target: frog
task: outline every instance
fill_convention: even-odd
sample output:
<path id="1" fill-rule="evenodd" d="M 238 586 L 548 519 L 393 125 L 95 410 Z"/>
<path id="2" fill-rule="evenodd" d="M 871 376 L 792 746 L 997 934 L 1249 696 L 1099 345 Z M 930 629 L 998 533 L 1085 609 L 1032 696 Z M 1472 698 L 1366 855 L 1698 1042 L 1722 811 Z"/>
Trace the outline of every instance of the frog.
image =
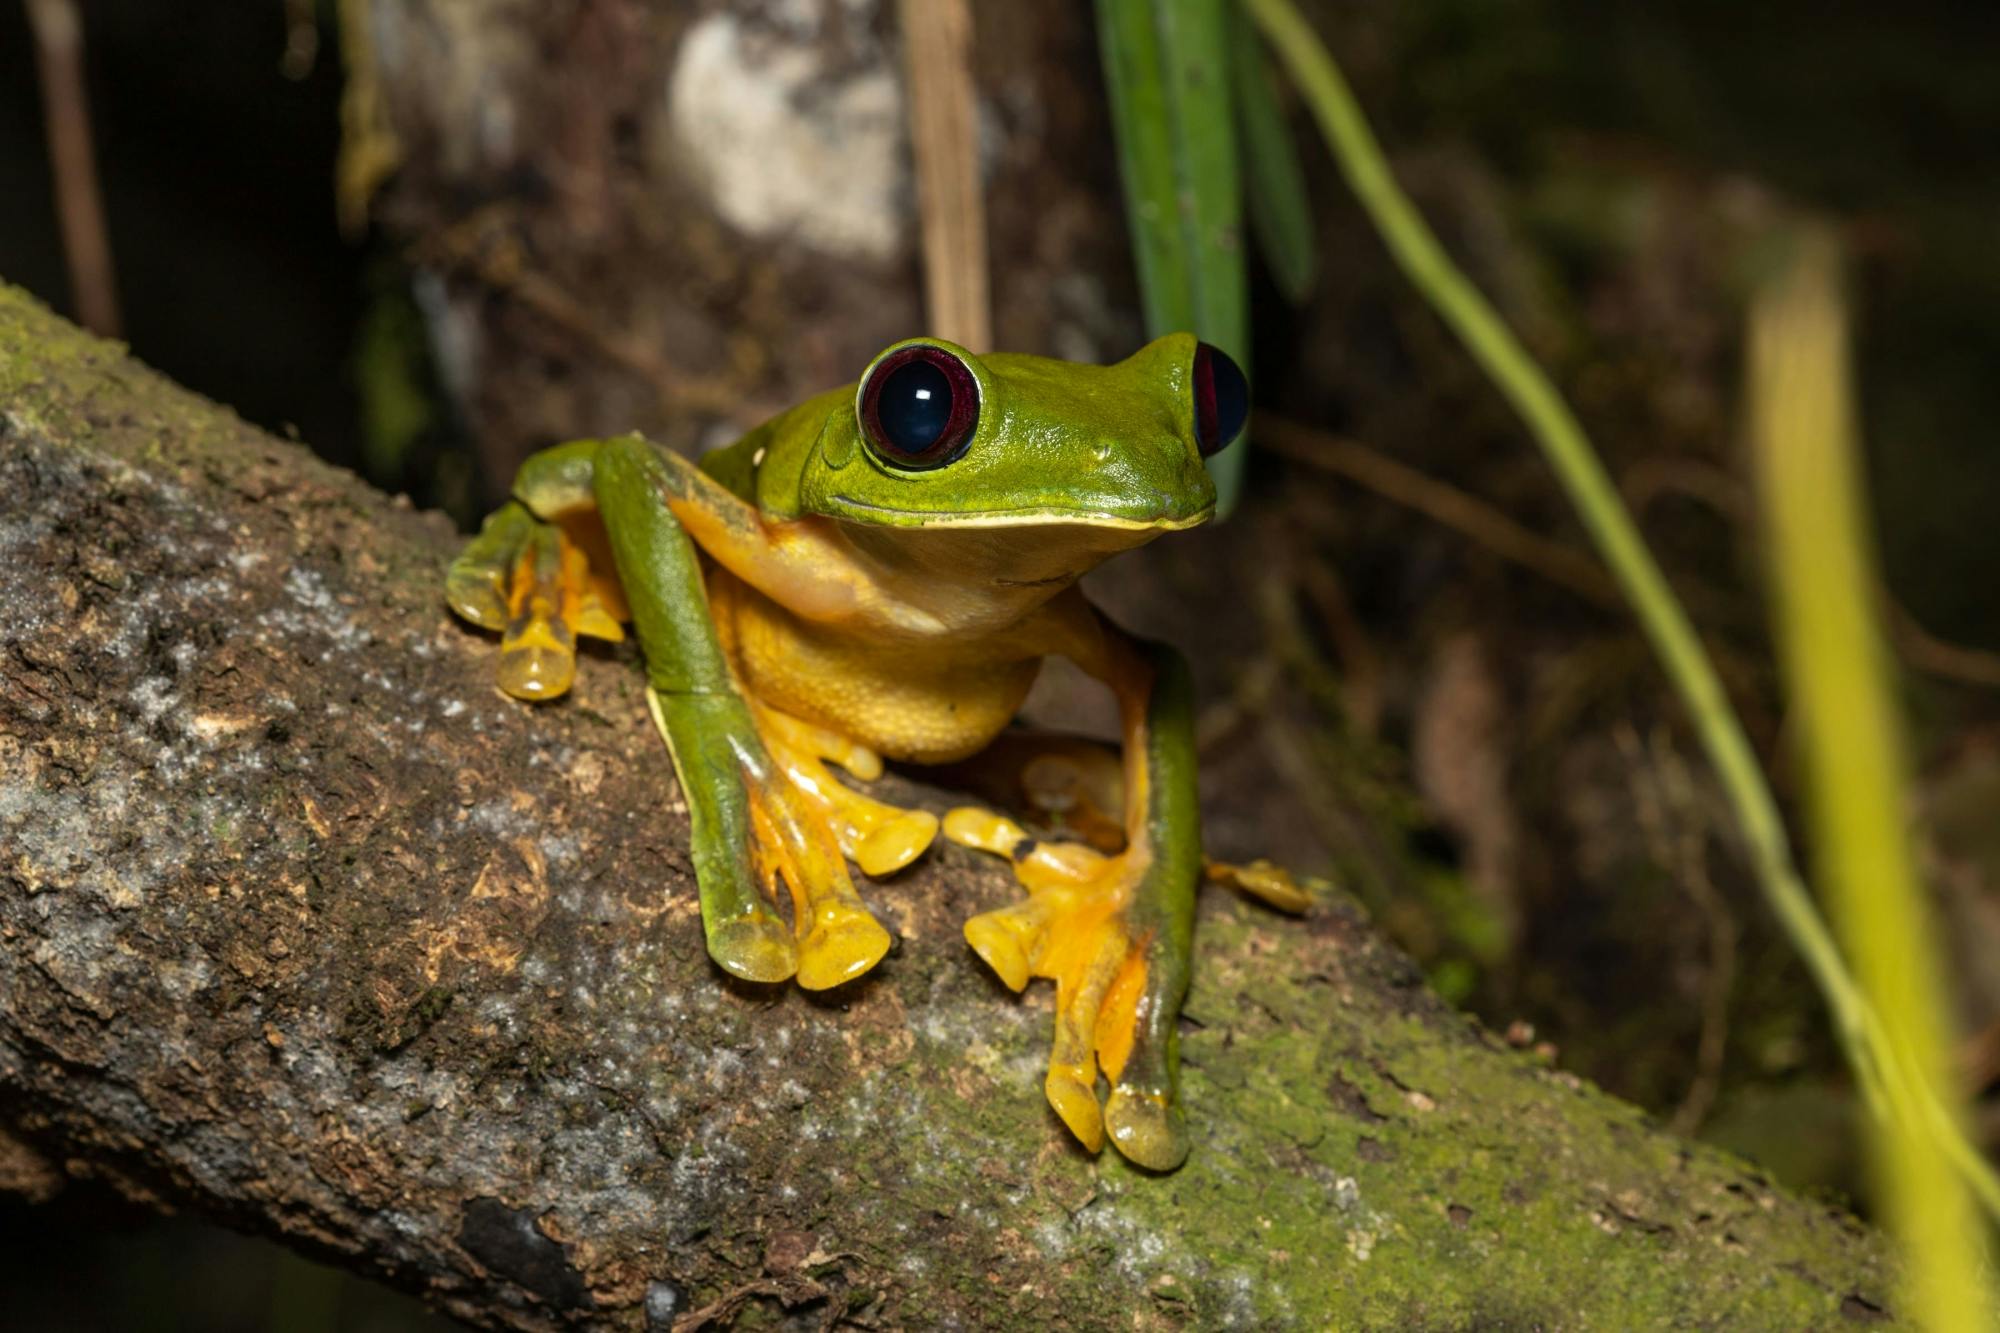
<path id="1" fill-rule="evenodd" d="M 1013 353 L 976 354 L 940 337 L 912 337 L 881 350 L 855 382 L 813 396 L 694 462 L 637 434 L 562 443 L 532 455 L 446 575 L 446 601 L 461 618 L 499 636 L 497 683 L 510 697 L 543 704 L 571 689 L 579 640 L 637 638 L 650 717 L 666 744 L 685 804 L 706 952 L 734 978 L 825 991 L 854 981 L 881 962 L 894 940 L 860 897 L 848 865 L 874 880 L 896 874 L 944 838 L 1007 860 L 1026 896 L 964 922 L 965 943 L 1016 993 L 1038 977 L 1055 982 L 1054 1031 L 1043 1092 L 1069 1133 L 1093 1155 L 1108 1142 L 1138 1166 L 1170 1172 L 1187 1158 L 1191 1138 L 1179 1094 L 1179 1017 L 1189 986 L 1197 889 L 1205 876 L 1230 879 L 1283 906 L 1294 894 L 1287 880 L 1206 860 L 1200 839 L 1191 672 L 1178 650 L 1123 631 L 1084 595 L 1078 580 L 1107 558 L 1212 519 L 1218 498 L 1206 462 L 1242 434 L 1249 407 L 1248 381 L 1233 358 L 1188 333 L 1172 333 L 1107 366 Z M 937 814 L 898 807 L 857 788 L 881 777 L 885 763 L 949 766 L 979 754 L 1009 730 L 1045 659 L 1063 656 L 1108 688 L 1118 705 L 1121 756 L 1093 779 L 1087 761 L 1054 771 L 1114 832 L 1094 839 L 1033 837 L 1009 815 L 969 804 Z"/>

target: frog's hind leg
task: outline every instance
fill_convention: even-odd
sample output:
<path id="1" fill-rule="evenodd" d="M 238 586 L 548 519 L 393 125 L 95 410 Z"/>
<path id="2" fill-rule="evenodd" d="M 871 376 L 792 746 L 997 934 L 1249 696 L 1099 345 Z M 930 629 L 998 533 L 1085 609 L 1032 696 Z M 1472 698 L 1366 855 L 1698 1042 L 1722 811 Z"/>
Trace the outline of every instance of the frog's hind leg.
<path id="1" fill-rule="evenodd" d="M 1184 662 L 1168 649 L 1131 641 L 1088 612 L 1064 650 L 1111 687 L 1119 699 L 1124 737 L 1122 767 L 1112 772 L 1099 749 L 1083 741 L 1025 738 L 1010 747 L 1021 794 L 1090 842 L 1038 841 L 1005 817 L 969 807 L 949 812 L 943 830 L 951 840 L 1008 857 L 1028 899 L 966 922 L 966 940 L 1010 987 L 1019 990 L 1034 976 L 1052 979 L 1057 985 L 1055 1034 L 1044 1088 L 1051 1104 L 1079 1140 L 1094 1152 L 1108 1138 L 1124 1156 L 1150 1169 L 1171 1170 L 1187 1156 L 1188 1134 L 1178 1100 L 1178 1015 L 1190 976 L 1195 894 L 1204 869 L 1195 793 L 1191 687 Z M 1101 1070 L 1111 1092 L 1100 1108 L 1096 1084 Z"/>
<path id="2" fill-rule="evenodd" d="M 1045 1084 L 1047 1098 L 1074 1135 L 1093 1152 L 1109 1138 L 1124 1156 L 1150 1169 L 1173 1170 L 1188 1154 L 1188 1135 L 1178 1100 L 1178 1016 L 1190 976 L 1194 898 L 1201 871 L 1200 835 L 1194 791 L 1191 690 L 1184 663 L 1172 652 L 1127 640 L 1092 616 L 1071 652 L 1082 665 L 1112 686 L 1119 699 L 1124 735 L 1124 849 L 1110 855 L 1080 843 L 1040 843 L 1004 817 L 969 808 L 951 811 L 943 824 L 947 838 L 1008 857 L 1030 897 L 1024 902 L 975 917 L 965 927 L 966 940 L 1011 987 L 1019 990 L 1031 976 L 1054 979 L 1057 989 L 1055 1034 Z M 1111 1094 L 1100 1108 L 1096 1084 L 1101 1069 Z"/>

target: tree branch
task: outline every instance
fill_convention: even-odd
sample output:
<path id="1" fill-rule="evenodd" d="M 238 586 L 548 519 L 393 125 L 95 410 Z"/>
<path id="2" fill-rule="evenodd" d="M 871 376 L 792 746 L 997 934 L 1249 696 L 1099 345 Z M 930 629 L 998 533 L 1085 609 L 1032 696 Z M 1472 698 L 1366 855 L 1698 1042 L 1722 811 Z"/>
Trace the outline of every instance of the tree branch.
<path id="1" fill-rule="evenodd" d="M 0 1052 L 0 1186 L 47 1193 L 63 1175 L 103 1177 L 138 1199 L 217 1216 L 418 1291 L 470 1323 L 503 1328 L 724 1326 L 753 1309 L 866 1327 L 1822 1327 L 1884 1308 L 1892 1275 L 1880 1241 L 1839 1211 L 1784 1195 L 1734 1159 L 1660 1134 L 1639 1112 L 1507 1048 L 1443 1005 L 1344 902 L 1295 923 L 1216 895 L 1205 901 L 1185 1048 L 1185 1094 L 1198 1143 L 1188 1167 L 1164 1179 L 1077 1151 L 1041 1101 L 1050 999 L 1005 993 L 960 941 L 962 920 L 1016 893 L 1005 873 L 950 847 L 867 894 L 902 943 L 870 977 L 828 998 L 729 984 L 703 955 L 681 807 L 627 655 L 586 660 L 573 701 L 532 709 L 497 695 L 490 643 L 451 622 L 438 592 L 453 533 L 174 386 L 0 287 Z M 908 785 L 896 797 L 942 805 L 943 794 Z"/>

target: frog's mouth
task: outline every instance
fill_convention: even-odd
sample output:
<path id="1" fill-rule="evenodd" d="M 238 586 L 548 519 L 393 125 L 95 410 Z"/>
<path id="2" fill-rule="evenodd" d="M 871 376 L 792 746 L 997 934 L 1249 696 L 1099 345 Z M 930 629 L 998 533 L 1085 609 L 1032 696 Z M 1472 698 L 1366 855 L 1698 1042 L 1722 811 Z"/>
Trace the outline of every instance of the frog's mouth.
<path id="1" fill-rule="evenodd" d="M 1165 533 L 1193 527 L 1212 516 L 1212 503 L 1192 513 L 1137 516 L 1076 508 L 1039 506 L 971 515 L 884 508 L 855 503 L 851 511 L 837 518 L 843 538 L 887 575 L 913 577 L 925 584 L 966 584 L 1052 594 L 1106 558 L 1143 546 Z"/>
<path id="2" fill-rule="evenodd" d="M 888 525 L 932 529 L 986 529 L 1016 527 L 1083 527 L 1158 534 L 1196 527 L 1210 520 L 1216 509 L 1212 502 L 1191 513 L 1175 514 L 1168 508 L 1155 515 L 1136 516 L 1096 510 L 1043 506 L 1006 510 L 989 510 L 971 514 L 882 506 L 841 494 L 833 496 L 835 504 L 855 513 L 855 517 Z"/>

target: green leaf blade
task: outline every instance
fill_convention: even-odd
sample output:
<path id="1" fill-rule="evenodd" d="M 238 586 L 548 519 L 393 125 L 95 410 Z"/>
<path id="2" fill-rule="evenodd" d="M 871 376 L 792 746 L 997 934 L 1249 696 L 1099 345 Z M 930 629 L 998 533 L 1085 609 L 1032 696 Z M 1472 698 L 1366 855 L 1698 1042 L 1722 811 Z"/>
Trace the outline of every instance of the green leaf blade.
<path id="1" fill-rule="evenodd" d="M 1304 173 L 1291 131 L 1274 91 L 1274 79 L 1253 24 L 1233 5 L 1228 16 L 1233 94 L 1251 230 L 1281 293 L 1292 305 L 1304 304 L 1316 283 L 1318 267 L 1317 239 Z"/>

